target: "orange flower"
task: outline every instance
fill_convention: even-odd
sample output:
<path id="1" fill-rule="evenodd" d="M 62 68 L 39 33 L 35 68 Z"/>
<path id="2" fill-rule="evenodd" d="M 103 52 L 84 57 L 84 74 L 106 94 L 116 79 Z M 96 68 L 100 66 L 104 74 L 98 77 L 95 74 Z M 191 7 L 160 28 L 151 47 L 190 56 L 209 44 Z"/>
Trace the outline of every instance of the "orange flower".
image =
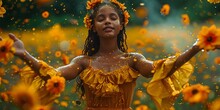
<path id="1" fill-rule="evenodd" d="M 15 52 L 15 49 L 13 47 L 14 42 L 10 39 L 2 39 L 4 40 L 0 41 L 0 61 L 4 63 L 5 65 L 7 63 L 9 59 L 13 57 L 13 52 Z"/>
<path id="2" fill-rule="evenodd" d="M 213 25 L 212 26 L 208 28 L 209 27 L 203 26 L 202 28 L 197 37 L 198 37 L 198 41 L 199 40 L 197 44 L 199 47 L 205 50 L 211 50 L 215 49 L 215 45 L 220 45 L 220 30 L 215 27 L 217 26 Z"/>
<path id="3" fill-rule="evenodd" d="M 91 1 L 87 1 L 87 5 L 86 9 L 90 10 L 91 9 L 92 9 L 98 4 L 102 2 L 104 0 L 89 0 Z"/>
<path id="4" fill-rule="evenodd" d="M 51 79 L 47 80 L 46 88 L 50 93 L 54 94 L 58 94 L 64 91 L 65 85 L 65 79 L 62 77 L 57 76 L 53 76 Z"/>
<path id="5" fill-rule="evenodd" d="M 214 3 L 212 4 L 220 3 L 220 0 L 206 0 L 210 3 Z"/>
<path id="6" fill-rule="evenodd" d="M 3 7 L 1 7 L 2 5 L 2 0 L 0 0 L 0 12 L 0 17 L 3 17 L 3 14 L 7 13 L 6 12 L 5 8 Z"/>
<path id="7" fill-rule="evenodd" d="M 44 11 L 43 13 L 42 11 L 42 17 L 44 18 L 48 18 L 49 16 L 49 12 L 48 11 Z"/>
<path id="8" fill-rule="evenodd" d="M 182 90 L 184 100 L 190 103 L 190 104 L 199 103 L 204 103 L 207 99 L 210 92 L 210 90 L 208 86 L 204 86 L 200 84 L 195 84 L 197 85 L 192 85 L 187 87 L 183 89 L 183 92 Z"/>
<path id="9" fill-rule="evenodd" d="M 38 94 L 36 94 L 35 89 L 35 88 L 28 86 L 22 83 L 20 84 L 19 84 L 13 87 L 11 93 L 12 99 L 13 97 L 13 102 L 19 107 L 24 110 L 30 110 L 35 106 L 39 104 L 38 99 L 39 101 L 38 96 Z"/>
<path id="10" fill-rule="evenodd" d="M 135 110 L 150 110 L 148 106 L 146 105 L 139 105 L 138 108 L 137 106 Z"/>
<path id="11" fill-rule="evenodd" d="M 215 64 L 220 64 L 220 57 L 216 57 L 214 60 Z"/>
<path id="12" fill-rule="evenodd" d="M 61 55 L 61 51 L 56 51 L 55 54 L 56 57 L 60 57 Z"/>
<path id="13" fill-rule="evenodd" d="M 161 9 L 160 12 L 161 14 L 165 16 L 169 14 L 170 10 L 170 5 L 168 4 L 164 4 Z"/>
<path id="14" fill-rule="evenodd" d="M 91 20 L 89 15 L 87 13 L 85 17 L 84 16 L 84 21 L 83 21 L 85 25 L 86 28 L 91 29 L 92 27 L 92 23 L 91 25 L 92 20 Z"/>
<path id="15" fill-rule="evenodd" d="M 182 14 L 182 21 L 183 25 L 186 25 L 184 26 L 189 25 L 190 21 L 188 14 Z"/>

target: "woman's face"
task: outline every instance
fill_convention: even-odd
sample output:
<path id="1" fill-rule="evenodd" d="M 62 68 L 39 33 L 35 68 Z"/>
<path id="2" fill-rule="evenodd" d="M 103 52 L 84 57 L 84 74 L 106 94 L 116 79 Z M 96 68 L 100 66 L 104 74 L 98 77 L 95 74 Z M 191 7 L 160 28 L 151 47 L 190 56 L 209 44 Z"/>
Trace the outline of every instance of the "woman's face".
<path id="1" fill-rule="evenodd" d="M 119 16 L 115 10 L 115 9 L 110 6 L 106 5 L 102 7 L 98 10 L 98 11 L 95 17 L 94 22 L 94 26 L 93 30 L 97 33 L 99 37 L 108 38 L 117 37 L 118 33 L 119 35 L 120 30 L 122 30 L 122 25 L 121 25 Z"/>

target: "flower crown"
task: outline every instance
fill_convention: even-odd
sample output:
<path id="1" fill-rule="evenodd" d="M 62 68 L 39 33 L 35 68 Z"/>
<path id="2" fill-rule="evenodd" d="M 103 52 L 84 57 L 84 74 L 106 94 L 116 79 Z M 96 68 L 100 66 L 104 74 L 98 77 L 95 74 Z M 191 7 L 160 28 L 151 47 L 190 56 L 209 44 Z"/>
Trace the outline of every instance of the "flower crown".
<path id="1" fill-rule="evenodd" d="M 128 20 L 130 16 L 127 10 L 126 9 L 125 5 L 121 3 L 116 0 L 109 0 L 110 2 L 114 4 L 120 6 L 118 7 L 122 10 L 124 17 L 124 25 L 127 25 L 129 20 Z M 101 3 L 104 1 L 102 0 L 89 0 L 91 1 L 87 1 L 87 5 L 86 9 L 88 10 L 92 10 L 96 5 Z M 89 14 L 86 14 L 85 18 L 84 16 L 84 21 L 83 21 L 85 24 L 85 28 L 86 26 L 89 30 L 90 29 L 92 28 L 92 19 L 91 19 Z"/>

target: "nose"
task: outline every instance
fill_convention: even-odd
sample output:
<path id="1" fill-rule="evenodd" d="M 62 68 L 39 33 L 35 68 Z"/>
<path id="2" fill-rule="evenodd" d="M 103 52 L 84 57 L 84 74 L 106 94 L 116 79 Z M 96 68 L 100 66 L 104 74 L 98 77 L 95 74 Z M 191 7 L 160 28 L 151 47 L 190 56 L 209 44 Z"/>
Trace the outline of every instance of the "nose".
<path id="1" fill-rule="evenodd" d="M 108 16 L 105 21 L 105 25 L 111 24 L 111 20 Z"/>

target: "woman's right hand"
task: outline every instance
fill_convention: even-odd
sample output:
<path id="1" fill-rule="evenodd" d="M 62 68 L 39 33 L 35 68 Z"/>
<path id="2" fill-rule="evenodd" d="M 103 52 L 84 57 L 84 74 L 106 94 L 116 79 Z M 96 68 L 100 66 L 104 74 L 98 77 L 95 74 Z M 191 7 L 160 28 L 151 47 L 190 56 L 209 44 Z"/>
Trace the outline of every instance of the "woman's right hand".
<path id="1" fill-rule="evenodd" d="M 26 48 L 25 50 L 23 42 L 14 35 L 15 34 L 9 33 L 9 37 L 14 41 L 14 45 L 13 46 L 15 49 L 14 55 L 20 57 L 20 58 L 24 57 L 24 56 L 26 53 Z"/>

